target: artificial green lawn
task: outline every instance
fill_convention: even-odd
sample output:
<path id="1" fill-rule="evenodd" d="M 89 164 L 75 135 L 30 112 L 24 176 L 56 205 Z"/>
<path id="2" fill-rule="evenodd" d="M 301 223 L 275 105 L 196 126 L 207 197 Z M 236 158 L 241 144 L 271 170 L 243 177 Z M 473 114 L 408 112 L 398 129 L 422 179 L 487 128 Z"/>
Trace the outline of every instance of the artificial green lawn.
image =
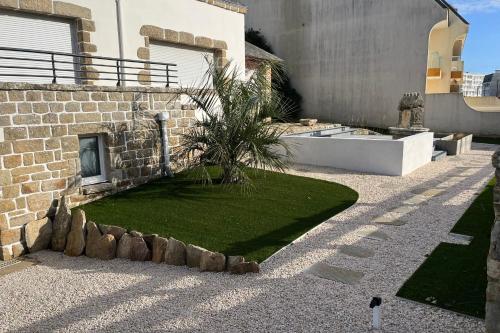
<path id="1" fill-rule="evenodd" d="M 451 310 L 457 312 L 481 318 L 485 317 L 485 295 L 487 284 L 486 262 L 490 244 L 491 229 L 494 221 L 493 202 L 493 187 L 496 180 L 492 180 L 484 191 L 473 203 L 451 231 L 455 233 L 473 236 L 474 238 L 468 246 L 441 243 L 399 291 L 397 295 L 405 298 Z"/>
<path id="2" fill-rule="evenodd" d="M 349 188 L 335 183 L 277 173 L 257 171 L 251 173 L 255 186 L 251 193 L 242 192 L 239 185 L 225 186 L 217 184 L 211 185 L 203 185 L 187 173 L 178 174 L 172 179 L 165 178 L 103 199 L 83 206 L 88 219 L 100 224 L 116 225 L 146 233 L 155 233 L 165 237 L 171 237 L 229 255 L 243 255 L 249 260 L 262 261 L 307 231 L 355 203 L 358 197 L 357 193 Z"/>

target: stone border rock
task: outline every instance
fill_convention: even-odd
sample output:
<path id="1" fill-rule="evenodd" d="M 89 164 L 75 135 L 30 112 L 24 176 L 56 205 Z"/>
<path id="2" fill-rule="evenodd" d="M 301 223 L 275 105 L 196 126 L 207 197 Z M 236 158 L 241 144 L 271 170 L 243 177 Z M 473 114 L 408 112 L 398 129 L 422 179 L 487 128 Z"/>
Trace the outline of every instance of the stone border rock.
<path id="1" fill-rule="evenodd" d="M 86 56 L 90 56 L 97 51 L 97 46 L 91 42 L 91 33 L 96 31 L 95 23 L 92 19 L 92 12 L 89 8 L 66 2 L 49 0 L 0 0 L 0 8 L 10 10 L 21 12 L 33 13 L 50 16 L 69 18 L 75 20 L 77 31 L 76 36 L 79 50 L 81 55 Z M 94 81 L 99 79 L 99 75 L 94 67 L 92 67 L 92 58 L 84 58 L 84 66 L 81 67 L 82 75 L 84 79 L 82 83 L 92 85 Z"/>
<path id="2" fill-rule="evenodd" d="M 194 36 L 193 34 L 186 32 L 167 29 L 152 25 L 143 25 L 140 29 L 140 35 L 144 37 L 145 42 L 144 47 L 139 47 L 137 51 L 137 57 L 144 61 L 150 61 L 150 41 L 157 41 L 175 45 L 179 45 L 210 50 L 214 52 L 214 56 L 217 66 L 224 67 L 227 63 L 227 51 L 228 47 L 226 42 L 221 40 L 216 40 L 208 37 L 200 36 Z M 143 70 L 138 73 L 138 82 L 143 85 L 151 85 L 150 64 L 146 63 Z"/>
<path id="3" fill-rule="evenodd" d="M 233 274 L 260 273 L 260 268 L 258 262 L 246 262 L 242 256 L 227 256 L 221 253 L 213 252 L 198 246 L 184 243 L 172 237 L 166 239 L 155 234 L 145 235 L 137 231 L 128 231 L 123 227 L 104 225 L 99 225 L 94 222 L 86 220 L 85 212 L 80 209 L 71 212 L 67 206 L 65 198 L 63 197 L 54 218 L 31 222 L 26 226 L 29 251 L 34 252 L 50 248 L 55 251 L 61 252 L 70 257 L 85 255 L 90 258 L 94 258 L 102 260 L 111 260 L 116 258 L 127 259 L 134 261 L 152 261 L 158 264 L 163 263 L 175 266 L 187 266 L 191 268 L 197 268 L 202 272 L 229 272 Z"/>

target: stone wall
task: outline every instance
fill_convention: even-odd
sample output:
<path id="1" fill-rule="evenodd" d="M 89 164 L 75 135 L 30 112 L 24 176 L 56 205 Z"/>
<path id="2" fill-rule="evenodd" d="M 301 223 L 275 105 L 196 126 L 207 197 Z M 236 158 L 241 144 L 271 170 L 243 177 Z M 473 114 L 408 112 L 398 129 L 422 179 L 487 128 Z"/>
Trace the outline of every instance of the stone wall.
<path id="1" fill-rule="evenodd" d="M 62 195 L 67 196 L 71 207 L 129 188 L 161 176 L 163 162 L 160 125 L 156 119 L 157 113 L 165 111 L 169 112 L 168 130 L 171 158 L 174 162 L 180 143 L 180 137 L 195 121 L 195 111 L 188 105 L 181 105 L 181 97 L 175 89 L 141 87 L 131 88 L 64 85 L 44 85 L 0 83 L 0 260 L 7 260 L 20 255 L 26 251 L 24 225 L 51 215 L 51 208 Z M 83 186 L 80 167 L 79 148 L 79 136 L 97 134 L 102 137 L 106 174 L 106 183 Z"/>
<path id="2" fill-rule="evenodd" d="M 493 165 L 496 169 L 497 184 L 494 190 L 494 201 L 495 217 L 496 221 L 493 228 L 491 240 L 491 245 L 488 260 L 488 281 L 486 311 L 486 329 L 487 333 L 500 333 L 500 149 L 493 155 Z"/>

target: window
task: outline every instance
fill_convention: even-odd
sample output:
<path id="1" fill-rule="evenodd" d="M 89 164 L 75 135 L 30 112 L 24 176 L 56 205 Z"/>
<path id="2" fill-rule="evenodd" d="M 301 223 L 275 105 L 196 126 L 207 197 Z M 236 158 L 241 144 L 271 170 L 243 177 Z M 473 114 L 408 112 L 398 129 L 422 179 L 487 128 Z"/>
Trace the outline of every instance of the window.
<path id="1" fill-rule="evenodd" d="M 184 46 L 173 45 L 165 43 L 150 43 L 150 60 L 154 62 L 169 62 L 177 64 L 177 69 L 178 73 L 173 74 L 179 77 L 173 80 L 177 81 L 181 87 L 197 87 L 206 82 L 203 81 L 209 68 L 209 63 L 214 63 L 214 54 L 213 50 L 202 49 Z"/>
<path id="2" fill-rule="evenodd" d="M 47 52 L 77 53 L 76 34 L 73 20 L 55 17 L 41 16 L 31 14 L 0 10 L 0 47 L 30 49 Z M 51 68 L 51 58 L 50 54 L 30 53 L 4 50 L 0 50 L 0 56 L 7 58 L 1 60 L 1 66 L 28 67 L 23 69 L 15 68 L 0 68 L 0 74 L 9 74 L 5 76 L 0 75 L 0 81 L 11 82 L 52 83 L 52 72 L 45 69 Z M 61 70 L 57 72 L 57 76 L 74 76 L 74 65 L 70 63 L 58 63 L 57 68 Z M 76 83 L 74 78 L 60 78 L 57 83 L 72 84 Z M 57 55 L 55 61 L 72 62 L 72 58 Z"/>
<path id="3" fill-rule="evenodd" d="M 79 149 L 82 181 L 82 185 L 87 185 L 104 182 L 106 181 L 105 166 L 103 152 L 103 143 L 102 136 L 96 135 L 92 136 L 83 136 L 79 138 L 80 151 Z"/>

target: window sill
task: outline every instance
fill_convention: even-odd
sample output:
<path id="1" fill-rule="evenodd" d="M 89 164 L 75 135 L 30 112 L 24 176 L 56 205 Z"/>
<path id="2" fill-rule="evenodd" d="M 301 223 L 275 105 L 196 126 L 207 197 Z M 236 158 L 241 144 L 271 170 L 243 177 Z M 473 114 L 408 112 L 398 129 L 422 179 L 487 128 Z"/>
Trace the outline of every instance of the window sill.
<path id="1" fill-rule="evenodd" d="M 113 185 L 108 182 L 104 182 L 102 183 L 87 185 L 82 186 L 82 193 L 85 195 L 97 194 L 112 191 L 113 189 Z"/>

